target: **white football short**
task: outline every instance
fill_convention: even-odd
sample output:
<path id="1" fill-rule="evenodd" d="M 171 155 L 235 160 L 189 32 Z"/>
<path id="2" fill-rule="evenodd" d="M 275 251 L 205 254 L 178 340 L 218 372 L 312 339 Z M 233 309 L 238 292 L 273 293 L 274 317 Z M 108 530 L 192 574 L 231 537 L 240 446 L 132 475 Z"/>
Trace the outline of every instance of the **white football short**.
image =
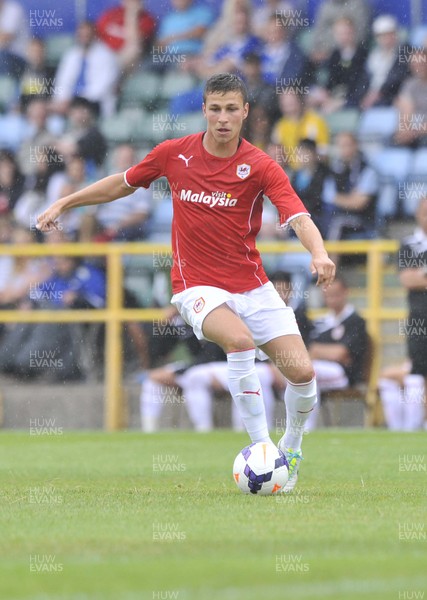
<path id="1" fill-rule="evenodd" d="M 249 329 L 253 337 L 256 346 L 260 346 L 280 336 L 292 334 L 300 335 L 293 309 L 287 306 L 281 298 L 272 283 L 268 283 L 247 292 L 239 293 L 231 293 L 225 290 L 211 286 L 196 286 L 175 294 L 170 301 L 177 308 L 183 319 L 192 327 L 197 339 L 206 339 L 203 334 L 202 327 L 204 319 L 212 310 L 225 303 L 239 316 Z M 257 357 L 264 361 L 267 357 L 265 353 L 258 350 Z"/>

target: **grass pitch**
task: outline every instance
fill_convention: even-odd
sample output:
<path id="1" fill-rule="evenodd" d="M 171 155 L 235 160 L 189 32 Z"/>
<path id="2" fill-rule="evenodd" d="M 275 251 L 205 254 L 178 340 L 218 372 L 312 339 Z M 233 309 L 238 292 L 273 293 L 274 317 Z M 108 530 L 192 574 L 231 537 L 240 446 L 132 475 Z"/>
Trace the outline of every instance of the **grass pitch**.
<path id="1" fill-rule="evenodd" d="M 427 598 L 426 434 L 395 434 L 383 431 L 358 431 L 326 430 L 305 436 L 300 480 L 294 494 L 271 497 L 246 496 L 240 493 L 232 479 L 231 469 L 236 453 L 249 442 L 246 435 L 223 431 L 206 434 L 167 432 L 145 436 L 139 433 L 67 433 L 59 435 L 0 434 L 0 599 L 140 600 L 169 599 L 185 600 L 336 599 L 372 599 Z"/>

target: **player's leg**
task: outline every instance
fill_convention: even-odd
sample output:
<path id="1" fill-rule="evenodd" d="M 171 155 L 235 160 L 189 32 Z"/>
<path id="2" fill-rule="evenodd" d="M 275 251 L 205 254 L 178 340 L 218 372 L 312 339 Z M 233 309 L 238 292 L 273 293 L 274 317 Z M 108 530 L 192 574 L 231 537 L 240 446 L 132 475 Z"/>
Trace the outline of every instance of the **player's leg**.
<path id="1" fill-rule="evenodd" d="M 223 304 L 211 311 L 204 319 L 202 329 L 204 337 L 218 344 L 227 355 L 228 373 L 228 384 L 230 392 L 241 416 L 252 442 L 271 441 L 269 436 L 262 390 L 255 366 L 255 344 L 249 328 L 245 324 L 227 305 Z"/>
<path id="2" fill-rule="evenodd" d="M 189 417 L 196 431 L 203 432 L 212 430 L 213 426 L 212 403 L 212 390 L 211 383 L 212 377 L 211 373 L 212 369 L 212 362 L 193 366 L 186 370 L 183 374 L 177 375 L 177 383 L 182 387 L 184 400 Z"/>
<path id="3" fill-rule="evenodd" d="M 142 429 L 145 433 L 152 433 L 158 429 L 158 424 L 164 402 L 165 395 L 166 391 L 172 388 L 176 383 L 175 378 L 175 374 L 166 367 L 162 367 L 149 372 L 147 378 L 142 382 L 140 397 L 140 406 Z"/>
<path id="4" fill-rule="evenodd" d="M 309 355 L 300 335 L 289 334 L 275 338 L 260 347 L 280 370 L 287 380 L 286 390 L 284 395 L 287 415 L 285 433 L 279 443 L 281 448 L 291 449 L 295 452 L 300 451 L 305 424 L 317 401 L 317 391 L 315 375 Z"/>

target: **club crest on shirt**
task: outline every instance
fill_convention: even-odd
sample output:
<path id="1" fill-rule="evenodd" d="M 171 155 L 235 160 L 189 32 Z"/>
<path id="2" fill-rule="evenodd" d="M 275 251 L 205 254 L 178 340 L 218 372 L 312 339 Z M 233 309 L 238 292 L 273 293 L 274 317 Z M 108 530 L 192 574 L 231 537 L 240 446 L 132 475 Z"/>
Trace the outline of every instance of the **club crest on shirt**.
<path id="1" fill-rule="evenodd" d="M 237 166 L 236 172 L 237 176 L 241 179 L 246 179 L 249 175 L 251 170 L 251 166 L 247 164 L 241 164 Z"/>
<path id="2" fill-rule="evenodd" d="M 202 296 L 194 302 L 193 309 L 195 313 L 200 313 L 203 309 L 205 305 L 205 301 Z"/>

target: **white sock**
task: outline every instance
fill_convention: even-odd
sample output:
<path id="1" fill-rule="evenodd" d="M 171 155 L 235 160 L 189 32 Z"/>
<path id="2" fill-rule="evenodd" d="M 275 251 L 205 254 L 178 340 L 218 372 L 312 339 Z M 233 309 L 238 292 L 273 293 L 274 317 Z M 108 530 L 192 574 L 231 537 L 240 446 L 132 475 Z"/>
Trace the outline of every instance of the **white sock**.
<path id="1" fill-rule="evenodd" d="M 142 426 L 142 430 L 146 433 L 152 433 L 158 429 L 158 423 L 163 404 L 163 386 L 147 378 L 142 384 L 140 398 L 140 406 Z"/>
<path id="2" fill-rule="evenodd" d="M 286 428 L 281 447 L 291 448 L 295 451 L 301 450 L 301 446 L 305 423 L 309 417 L 317 401 L 317 389 L 315 377 L 310 382 L 302 384 L 294 384 L 288 381 L 285 392 L 286 418 Z"/>
<path id="3" fill-rule="evenodd" d="M 212 406 L 212 393 L 211 382 L 205 371 L 196 366 L 187 370 L 182 376 L 178 376 L 177 379 L 183 390 L 183 397 L 189 417 L 196 431 L 202 432 L 205 431 L 211 431 L 213 427 Z"/>
<path id="4" fill-rule="evenodd" d="M 403 412 L 402 395 L 400 385 L 395 381 L 390 379 L 382 378 L 378 382 L 378 387 L 386 424 L 388 428 L 393 431 L 403 430 Z"/>
<path id="5" fill-rule="evenodd" d="M 404 381 L 403 415 L 403 427 L 404 431 L 413 431 L 423 428 L 425 403 L 425 383 L 423 375 L 411 374 L 405 376 Z"/>
<path id="6" fill-rule="evenodd" d="M 308 417 L 305 424 L 304 431 L 309 432 L 313 431 L 317 428 L 320 409 L 320 403 L 319 399 L 318 399 L 314 406 L 312 411 L 308 414 Z"/>
<path id="7" fill-rule="evenodd" d="M 238 408 L 241 417 L 252 442 L 271 442 L 268 429 L 262 391 L 260 383 L 255 366 L 255 348 L 238 352 L 231 352 L 227 354 L 228 370 L 228 383 L 231 395 Z"/>

